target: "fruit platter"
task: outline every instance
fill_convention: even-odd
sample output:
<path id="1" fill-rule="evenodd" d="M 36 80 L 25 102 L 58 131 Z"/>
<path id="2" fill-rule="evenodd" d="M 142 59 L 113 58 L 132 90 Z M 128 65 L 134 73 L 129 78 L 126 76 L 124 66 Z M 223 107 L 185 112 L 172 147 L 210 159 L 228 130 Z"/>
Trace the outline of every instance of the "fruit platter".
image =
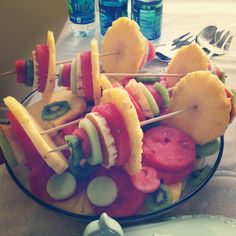
<path id="1" fill-rule="evenodd" d="M 46 44 L 37 44 L 30 60 L 16 60 L 14 72 L 18 83 L 35 88 L 33 92 L 21 103 L 11 96 L 4 98 L 4 103 L 8 109 L 7 116 L 9 124 L 0 126 L 0 145 L 9 173 L 19 188 L 28 196 L 41 205 L 58 213 L 87 222 L 98 218 L 104 212 L 121 223 L 135 223 L 154 218 L 172 210 L 186 201 L 203 188 L 214 174 L 223 155 L 224 143 L 224 133 L 233 121 L 236 113 L 236 97 L 235 90 L 226 86 L 225 81 L 226 77 L 225 72 L 210 60 L 202 49 L 195 43 L 180 48 L 167 66 L 165 73 L 142 72 L 142 67 L 156 56 L 154 45 L 145 38 L 135 22 L 125 17 L 122 17 L 112 23 L 105 36 L 99 49 L 97 40 L 93 39 L 90 44 L 90 50 L 76 54 L 71 60 L 56 62 L 56 52 L 53 32 L 48 31 Z"/>

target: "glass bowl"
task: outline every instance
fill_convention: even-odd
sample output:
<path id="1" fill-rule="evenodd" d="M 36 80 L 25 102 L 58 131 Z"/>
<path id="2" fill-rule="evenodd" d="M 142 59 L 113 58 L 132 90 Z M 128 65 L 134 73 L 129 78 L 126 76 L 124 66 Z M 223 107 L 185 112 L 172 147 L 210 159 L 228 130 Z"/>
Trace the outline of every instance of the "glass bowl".
<path id="1" fill-rule="evenodd" d="M 219 139 L 220 146 L 219 151 L 215 154 L 206 158 L 203 166 L 208 165 L 212 167 L 211 171 L 208 174 L 200 184 L 196 187 L 191 187 L 186 180 L 185 186 L 181 193 L 180 199 L 160 209 L 149 212 L 140 213 L 136 215 L 123 217 L 114 217 L 115 220 L 124 225 L 139 223 L 142 223 L 159 217 L 165 213 L 169 212 L 188 201 L 191 198 L 205 186 L 212 177 L 217 169 L 221 160 L 223 154 L 224 146 L 224 138 L 222 135 Z M 25 174 L 21 175 L 23 171 L 19 171 L 19 167 L 15 168 L 11 168 L 6 160 L 6 167 L 11 177 L 20 190 L 26 194 L 30 198 L 38 204 L 46 208 L 46 209 L 51 210 L 64 216 L 72 218 L 78 220 L 82 222 L 89 222 L 99 218 L 100 215 L 83 215 L 68 211 L 57 207 L 43 201 L 31 193 L 27 183 L 27 178 Z M 28 95 L 21 103 L 27 106 L 30 103 L 34 102 L 36 96 L 38 100 L 37 92 L 34 91 Z"/>

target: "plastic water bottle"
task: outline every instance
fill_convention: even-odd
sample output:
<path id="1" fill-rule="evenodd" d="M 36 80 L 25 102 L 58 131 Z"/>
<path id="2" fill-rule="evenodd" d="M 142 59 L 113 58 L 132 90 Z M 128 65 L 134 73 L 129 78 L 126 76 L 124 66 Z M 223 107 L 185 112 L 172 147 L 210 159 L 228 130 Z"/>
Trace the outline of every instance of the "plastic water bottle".
<path id="1" fill-rule="evenodd" d="M 162 20 L 163 4 L 163 0 L 132 0 L 132 12 L 131 16 L 133 20 L 134 20 L 139 24 L 140 28 L 141 31 L 148 40 L 155 41 L 159 39 L 161 35 Z"/>
<path id="2" fill-rule="evenodd" d="M 68 0 L 68 6 L 69 18 L 71 22 L 71 26 L 72 32 L 75 37 L 86 37 L 91 34 L 94 34 L 95 30 L 95 4 L 94 0 Z"/>
<path id="3" fill-rule="evenodd" d="M 100 31 L 102 35 L 106 35 L 105 34 L 107 30 L 112 24 L 112 22 L 120 17 L 124 17 L 125 15 L 127 18 L 128 13 L 127 12 L 128 0 L 99 0 L 99 9 L 100 27 Z"/>

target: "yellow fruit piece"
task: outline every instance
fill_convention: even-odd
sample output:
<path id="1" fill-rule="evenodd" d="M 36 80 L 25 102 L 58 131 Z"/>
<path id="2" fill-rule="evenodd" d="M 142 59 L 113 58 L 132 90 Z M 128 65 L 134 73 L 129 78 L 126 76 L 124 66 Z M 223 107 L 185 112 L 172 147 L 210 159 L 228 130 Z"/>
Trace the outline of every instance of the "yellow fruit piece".
<path id="1" fill-rule="evenodd" d="M 142 111 L 143 111 L 146 118 L 153 118 L 154 116 L 154 114 L 151 108 L 149 103 L 144 94 L 138 83 L 133 79 L 131 79 L 128 84 L 127 84 L 125 88 L 128 90 L 133 97 L 138 103 L 141 107 Z"/>
<path id="2" fill-rule="evenodd" d="M 87 197 L 86 191 L 84 191 L 80 193 L 73 197 L 68 200 L 59 202 L 54 202 L 51 204 L 61 209 L 63 209 L 67 211 L 83 215 L 94 215 L 95 213 Z"/>
<path id="3" fill-rule="evenodd" d="M 142 34 L 138 25 L 136 22 L 126 17 L 122 17 L 112 22 L 112 27 L 109 27 L 106 33 L 102 42 L 102 53 L 119 52 L 108 56 L 101 57 L 103 68 L 106 73 L 124 73 L 128 72 L 130 73 L 134 73 L 138 72 L 141 66 L 145 56 L 146 52 L 146 39 Z M 117 77 L 117 80 L 123 81 L 124 77 Z"/>
<path id="4" fill-rule="evenodd" d="M 93 88 L 93 92 L 94 102 L 96 106 L 99 102 L 101 97 L 101 91 L 100 74 L 100 65 L 99 58 L 98 45 L 98 41 L 95 39 L 94 38 L 91 42 L 91 54 L 92 72 L 92 76 Z"/>
<path id="5" fill-rule="evenodd" d="M 39 123 L 29 114 L 25 107 L 14 98 L 9 96 L 9 97 L 4 98 L 4 102 L 5 104 L 12 113 L 17 119 L 28 136 L 31 140 L 35 147 L 49 167 L 50 167 L 58 174 L 60 174 L 64 172 L 68 167 L 68 163 L 66 158 L 60 151 L 49 153 L 49 151 L 56 147 L 49 135 L 42 135 L 40 134 L 43 130 Z"/>
<path id="6" fill-rule="evenodd" d="M 192 137 L 196 144 L 203 144 L 211 141 L 223 135 L 230 121 L 231 99 L 226 97 L 225 86 L 216 76 L 207 71 L 199 71 L 197 72 L 193 72 L 188 74 L 177 83 L 173 90 L 169 105 L 168 112 L 172 112 L 193 107 L 196 106 L 196 108 L 179 114 L 171 118 L 165 120 L 165 123 L 173 127 L 180 129 Z"/>
<path id="7" fill-rule="evenodd" d="M 126 126 L 128 130 L 131 148 L 131 155 L 128 162 L 124 165 L 125 170 L 131 175 L 133 175 L 137 173 L 141 170 L 142 164 L 141 166 L 142 154 L 142 142 L 143 134 L 138 118 L 136 111 L 131 101 L 127 92 L 122 88 L 111 88 L 113 89 L 108 89 L 103 91 L 103 94 L 101 98 L 101 104 L 110 103 L 112 103 L 116 106 L 119 111 L 123 116 Z"/>
<path id="8" fill-rule="evenodd" d="M 85 112 L 87 107 L 86 104 L 85 100 L 77 96 L 72 94 L 71 91 L 69 91 L 65 89 L 61 89 L 53 93 L 52 97 L 46 101 L 45 100 L 41 100 L 33 105 L 26 108 L 31 115 L 36 119 L 45 130 L 64 124 L 77 118 L 77 117 Z M 71 108 L 67 113 L 62 116 L 57 118 L 57 119 L 49 121 L 46 121 L 41 118 L 41 114 L 44 107 L 49 104 L 55 102 L 60 101 L 64 101 L 62 100 L 66 100 L 69 104 Z M 50 136 L 54 136 L 58 135 L 57 131 L 52 133 L 50 133 Z"/>
<path id="9" fill-rule="evenodd" d="M 56 57 L 55 42 L 53 32 L 49 31 L 48 30 L 47 38 L 47 42 L 49 53 L 49 61 L 48 72 L 48 76 L 45 88 L 42 95 L 43 99 L 47 100 L 50 99 L 55 88 L 56 68 Z"/>
<path id="10" fill-rule="evenodd" d="M 208 69 L 209 60 L 206 54 L 197 44 L 193 43 L 192 44 L 181 47 L 176 53 L 175 55 L 169 63 L 167 69 L 167 73 L 174 73 L 186 75 L 188 73 L 196 71 L 207 71 Z M 173 87 L 180 79 L 180 77 L 168 77 L 167 80 L 170 87 Z"/>
<path id="11" fill-rule="evenodd" d="M 103 91 L 104 90 L 108 89 L 113 88 L 112 84 L 104 74 L 101 74 L 100 76 L 100 80 Z"/>
<path id="12" fill-rule="evenodd" d="M 175 202 L 179 200 L 181 195 L 183 184 L 183 182 L 179 182 L 175 184 L 168 185 L 168 187 L 172 195 L 173 202 Z"/>

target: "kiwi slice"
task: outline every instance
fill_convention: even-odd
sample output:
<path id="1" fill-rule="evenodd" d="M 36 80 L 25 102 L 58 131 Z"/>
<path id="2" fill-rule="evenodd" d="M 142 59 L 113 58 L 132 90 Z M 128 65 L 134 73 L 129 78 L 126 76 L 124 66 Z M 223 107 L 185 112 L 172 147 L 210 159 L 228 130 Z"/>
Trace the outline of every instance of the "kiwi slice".
<path id="1" fill-rule="evenodd" d="M 161 83 L 156 82 L 153 86 L 161 96 L 163 100 L 163 104 L 164 106 L 168 106 L 169 104 L 169 92 L 165 86 Z"/>
<path id="2" fill-rule="evenodd" d="M 201 169 L 195 171 L 188 177 L 187 182 L 190 186 L 194 187 L 198 187 L 206 178 L 210 173 L 212 171 L 212 167 L 208 165 L 207 165 Z"/>
<path id="3" fill-rule="evenodd" d="M 71 164 L 74 166 L 80 165 L 80 161 L 81 161 L 83 157 L 83 153 L 81 145 L 81 141 L 74 135 L 67 135 L 64 137 L 66 141 L 69 145 L 71 149 L 71 154 L 72 152 L 71 157 Z"/>
<path id="4" fill-rule="evenodd" d="M 41 115 L 42 119 L 48 121 L 54 120 L 64 115 L 71 109 L 70 104 L 66 101 L 58 101 L 49 104 L 44 107 L 42 112 Z"/>
<path id="5" fill-rule="evenodd" d="M 160 77 L 146 78 L 140 77 L 136 77 L 135 80 L 139 82 L 152 84 L 156 82 L 160 82 L 161 78 Z"/>
<path id="6" fill-rule="evenodd" d="M 167 185 L 163 184 L 161 184 L 157 191 L 153 193 L 152 193 L 146 198 L 144 206 L 145 210 L 150 211 L 160 210 L 161 209 L 166 207 L 172 203 L 173 201 L 173 197 L 171 192 Z"/>
<path id="7" fill-rule="evenodd" d="M 24 86 L 31 87 L 33 86 L 34 78 L 34 70 L 33 61 L 31 60 L 27 60 L 26 63 L 26 74 L 24 83 L 26 85 Z"/>
<path id="8" fill-rule="evenodd" d="M 7 163 L 12 167 L 14 167 L 18 165 L 17 161 L 16 160 L 12 149 L 11 148 L 11 147 L 4 133 L 0 127 L 0 149 L 1 149 L 5 159 L 6 159 Z"/>
<path id="9" fill-rule="evenodd" d="M 218 152 L 220 147 L 220 142 L 216 139 L 212 141 L 202 145 L 196 145 L 196 149 L 197 157 L 200 158 L 210 156 Z"/>
<path id="10" fill-rule="evenodd" d="M 75 166 L 73 162 L 74 162 L 72 156 L 69 159 L 69 169 L 72 174 L 78 179 L 83 180 L 90 178 L 95 171 L 99 165 L 91 165 L 86 162 L 82 165 L 77 165 Z"/>

